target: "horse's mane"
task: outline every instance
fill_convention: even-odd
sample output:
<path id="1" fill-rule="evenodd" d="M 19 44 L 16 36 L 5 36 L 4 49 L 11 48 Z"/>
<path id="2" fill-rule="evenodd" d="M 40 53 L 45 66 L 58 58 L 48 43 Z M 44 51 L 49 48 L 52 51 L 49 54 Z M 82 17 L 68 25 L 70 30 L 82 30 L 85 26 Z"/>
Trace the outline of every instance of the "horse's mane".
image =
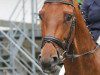
<path id="1" fill-rule="evenodd" d="M 79 9 L 78 6 L 77 2 L 75 1 L 77 0 L 74 0 L 75 9 L 75 13 L 76 19 L 77 23 L 76 21 L 77 24 L 75 28 L 75 35 L 74 42 L 79 50 L 90 50 L 95 48 L 96 46 L 95 42 L 94 42 L 92 37 L 87 27 L 86 28 L 86 24 Z"/>

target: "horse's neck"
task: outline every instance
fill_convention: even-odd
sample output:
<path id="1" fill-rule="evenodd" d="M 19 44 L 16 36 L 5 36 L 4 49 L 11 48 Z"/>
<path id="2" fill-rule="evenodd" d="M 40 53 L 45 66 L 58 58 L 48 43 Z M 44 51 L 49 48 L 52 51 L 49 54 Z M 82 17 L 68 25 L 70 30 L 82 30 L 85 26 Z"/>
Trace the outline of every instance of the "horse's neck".
<path id="1" fill-rule="evenodd" d="M 80 11 L 79 10 L 78 6 L 75 0 L 74 5 L 75 3 L 75 8 L 76 14 L 75 12 L 77 20 L 77 24 L 75 30 L 75 34 L 74 43 L 75 43 L 77 48 L 81 51 L 87 51 L 95 48 L 96 46 L 96 45 L 92 38 L 90 33 L 89 32 L 88 28 L 87 28 L 83 18 Z"/>

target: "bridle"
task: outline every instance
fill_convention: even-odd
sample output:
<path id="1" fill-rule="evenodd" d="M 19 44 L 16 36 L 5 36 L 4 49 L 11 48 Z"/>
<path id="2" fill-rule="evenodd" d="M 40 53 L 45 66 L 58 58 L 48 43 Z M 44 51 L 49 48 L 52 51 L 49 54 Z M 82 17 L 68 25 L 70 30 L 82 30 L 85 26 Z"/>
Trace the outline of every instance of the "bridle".
<path id="1" fill-rule="evenodd" d="M 69 54 L 69 49 L 72 42 L 72 34 L 75 29 L 76 23 L 75 13 L 74 15 L 69 14 L 70 20 L 72 20 L 72 22 L 70 28 L 69 34 L 67 39 L 69 40 L 64 40 L 65 42 L 62 41 L 55 37 L 51 36 L 47 36 L 42 39 L 42 44 L 41 48 L 43 48 L 43 47 L 46 43 L 50 43 L 55 44 L 62 49 L 63 49 L 64 53 L 63 51 L 62 56 L 65 57 L 61 60 L 64 61 L 62 60 L 66 59 L 66 57 L 70 59 L 72 59 L 73 62 L 73 59 L 80 57 L 85 55 L 92 54 L 95 52 L 98 47 L 98 46 L 94 49 L 90 51 L 80 54 L 74 54 L 74 52 L 71 54 Z M 65 1 L 59 0 L 47 0 L 43 3 L 62 3 L 66 5 L 72 5 L 70 6 L 74 7 L 75 10 L 75 8 L 73 0 L 72 1 L 71 3 Z M 71 16 L 71 17 L 70 18 L 70 16 Z"/>

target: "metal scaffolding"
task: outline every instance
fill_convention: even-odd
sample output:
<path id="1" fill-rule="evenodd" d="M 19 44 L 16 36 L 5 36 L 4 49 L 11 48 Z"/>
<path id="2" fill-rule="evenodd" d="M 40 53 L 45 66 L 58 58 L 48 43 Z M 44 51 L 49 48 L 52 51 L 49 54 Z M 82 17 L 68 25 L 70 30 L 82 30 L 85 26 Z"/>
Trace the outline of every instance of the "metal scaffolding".
<path id="1" fill-rule="evenodd" d="M 36 58 L 35 57 L 35 49 L 38 48 L 36 49 L 40 50 L 39 46 L 35 43 L 35 37 L 34 28 L 36 24 L 37 26 L 38 15 L 37 17 L 38 13 L 38 10 L 41 6 L 43 2 L 42 0 L 42 2 L 35 0 L 19 0 L 16 5 L 10 17 L 9 18 L 9 29 L 8 31 L 0 30 L 0 34 L 2 34 L 3 35 L 5 39 L 4 40 L 0 40 L 0 74 L 5 75 L 7 75 L 2 72 L 9 73 L 9 75 L 43 75 L 41 74 L 45 75 L 42 70 L 38 63 Z M 30 10 L 31 18 L 31 27 L 30 27 L 32 32 L 31 34 L 31 38 L 29 35 L 29 31 L 27 27 L 26 21 L 27 11 L 28 13 L 27 9 L 29 9 L 30 8 L 31 12 Z M 27 40 L 29 44 L 30 44 L 32 48 L 29 50 L 25 47 L 24 46 L 24 42 Z M 31 6 L 28 8 L 27 7 L 27 3 L 30 3 Z M 20 19 L 21 20 L 17 23 L 13 21 L 12 20 L 12 19 L 16 21 Z M 40 5 L 38 5 L 38 2 L 40 2 Z M 20 71 L 25 70 L 22 72 Z M 21 15 L 23 17 L 20 17 Z M 40 72 L 40 74 L 37 73 Z M 6 42 L 5 40 L 6 38 Z"/>

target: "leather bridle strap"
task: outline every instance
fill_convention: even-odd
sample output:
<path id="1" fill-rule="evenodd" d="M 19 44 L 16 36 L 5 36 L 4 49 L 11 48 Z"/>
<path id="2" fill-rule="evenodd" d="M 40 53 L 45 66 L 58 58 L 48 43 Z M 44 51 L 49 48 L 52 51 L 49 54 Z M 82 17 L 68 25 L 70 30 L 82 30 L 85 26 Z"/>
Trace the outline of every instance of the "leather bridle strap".
<path id="1" fill-rule="evenodd" d="M 73 59 L 83 56 L 93 54 L 95 51 L 96 53 L 97 48 L 100 48 L 100 45 L 96 46 L 96 48 L 92 50 L 88 51 L 84 53 L 78 54 L 70 54 L 66 53 L 65 57 L 66 56 L 69 58 L 73 58 Z"/>
<path id="2" fill-rule="evenodd" d="M 70 3 L 69 3 L 65 1 L 62 1 L 64 2 L 60 2 L 66 5 L 70 5 L 75 8 L 74 4 L 72 3 L 74 2 Z"/>
<path id="3" fill-rule="evenodd" d="M 43 3 L 62 3 L 66 5 L 71 5 L 73 8 L 74 6 L 73 0 L 72 1 L 71 3 L 67 2 L 63 0 L 47 0 Z"/>
<path id="4" fill-rule="evenodd" d="M 56 43 L 54 44 L 58 45 L 58 47 L 63 48 L 61 49 L 65 50 L 64 43 L 63 45 L 62 41 L 59 40 L 59 39 L 52 36 L 47 36 L 43 38 L 42 41 L 42 47 L 41 47 L 42 49 L 46 42 L 47 43 Z"/>
<path id="5" fill-rule="evenodd" d="M 67 39 L 69 40 L 65 40 L 66 42 L 65 51 L 68 52 L 69 52 L 69 48 L 72 42 L 72 34 L 75 29 L 76 21 L 75 17 L 74 19 L 74 14 L 73 16 L 72 23 L 70 29 L 69 34 Z"/>

